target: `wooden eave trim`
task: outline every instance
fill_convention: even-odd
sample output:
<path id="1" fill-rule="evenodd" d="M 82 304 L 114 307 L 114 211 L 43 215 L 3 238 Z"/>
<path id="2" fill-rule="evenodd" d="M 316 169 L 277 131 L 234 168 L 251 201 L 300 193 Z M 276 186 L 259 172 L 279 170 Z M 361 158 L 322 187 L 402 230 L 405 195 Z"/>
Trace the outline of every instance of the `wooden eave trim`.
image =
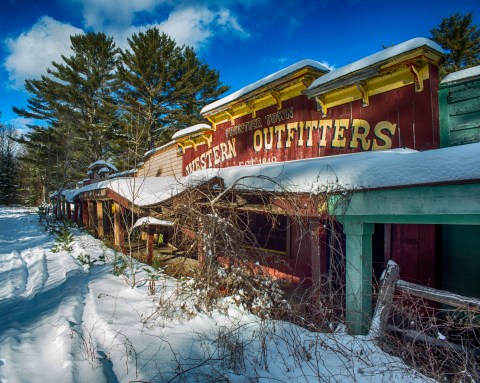
<path id="1" fill-rule="evenodd" d="M 206 133 L 196 133 L 192 135 L 188 136 L 187 135 L 180 138 L 176 141 L 177 145 L 182 147 L 183 150 L 187 148 L 192 147 L 196 150 L 198 146 L 206 144 L 209 148 L 211 146 L 213 130 Z"/>
<path id="2" fill-rule="evenodd" d="M 380 66 L 373 67 L 369 67 L 339 78 L 333 80 L 317 87 L 311 89 L 307 89 L 304 93 L 310 98 L 326 95 L 324 94 L 335 91 L 339 91 L 344 88 L 348 87 L 367 80 L 377 76 L 380 74 Z"/>
<path id="3" fill-rule="evenodd" d="M 393 59 L 388 60 L 376 63 L 371 66 L 361 69 L 355 72 L 350 73 L 314 88 L 308 89 L 304 92 L 309 98 L 324 96 L 328 93 L 334 93 L 350 86 L 354 86 L 358 83 L 363 82 L 390 75 L 393 72 L 402 70 L 406 67 L 412 65 L 422 66 L 426 63 L 432 63 L 438 65 L 443 59 L 442 55 L 428 47 L 421 47 L 406 53 Z"/>
<path id="4" fill-rule="evenodd" d="M 97 200 L 107 200 L 108 198 L 107 193 L 107 189 L 98 189 L 96 190 L 92 190 L 83 192 L 76 196 L 75 199 L 79 199 L 88 200 L 92 199 Z"/>
<path id="5" fill-rule="evenodd" d="M 276 105 L 278 109 L 282 109 L 282 103 L 295 97 L 303 95 L 303 90 L 306 88 L 302 81 L 298 81 L 298 82 L 291 84 L 292 86 L 284 88 L 279 90 L 275 89 L 270 89 L 269 91 L 262 93 L 261 97 L 247 99 L 242 102 L 238 103 L 230 108 L 228 114 L 226 110 L 219 112 L 217 115 L 208 117 L 210 121 L 214 121 L 215 125 L 216 125 L 230 121 L 233 126 L 235 120 L 251 113 L 252 118 L 256 118 L 256 111 L 264 109 Z"/>
<path id="6" fill-rule="evenodd" d="M 117 203 L 126 209 L 131 211 L 137 214 L 141 214 L 143 213 L 143 209 L 133 203 L 126 198 L 122 196 L 110 189 L 106 189 L 107 193 L 107 195 L 112 201 Z"/>
<path id="7" fill-rule="evenodd" d="M 214 205 L 221 209 L 235 210 L 239 211 L 254 212 L 275 214 L 282 215 L 288 215 L 287 211 L 273 204 L 267 203 L 269 204 L 238 204 L 234 202 L 219 202 Z M 209 206 L 211 205 L 207 202 L 201 203 L 201 205 Z"/>
<path id="8" fill-rule="evenodd" d="M 315 99 L 317 102 L 317 109 L 322 111 L 322 115 L 326 116 L 328 109 L 354 101 L 361 100 L 364 107 L 369 105 L 369 97 L 380 94 L 407 86 L 414 86 L 415 92 L 419 92 L 423 91 L 423 83 L 430 78 L 428 63 L 424 60 L 419 66 L 411 63 L 404 63 L 403 65 L 395 67 L 395 69 L 389 68 L 388 72 L 381 72 L 375 76 L 371 76 L 367 79 L 362 80 L 361 76 L 354 78 L 355 81 L 347 81 L 347 79 L 341 85 L 338 83 L 329 90 L 311 94 L 316 94 Z M 360 89 L 359 86 L 364 89 L 363 93 Z"/>
<path id="9" fill-rule="evenodd" d="M 309 81 L 312 77 L 317 78 L 327 73 L 311 67 L 305 67 L 300 70 L 266 84 L 228 103 L 211 110 L 202 115 L 210 121 L 215 120 L 216 125 L 220 122 L 215 117 L 223 114 L 226 110 L 233 109 L 241 109 L 246 107 L 246 104 L 252 101 L 256 103 L 259 99 L 266 98 L 273 98 L 268 94 L 272 91 L 282 91 L 297 84 L 301 84 L 303 88 L 306 88 L 305 81 Z"/>
<path id="10" fill-rule="evenodd" d="M 444 181 L 428 183 L 411 184 L 390 186 L 386 187 L 368 188 L 359 189 L 351 190 L 346 190 L 347 194 L 368 193 L 374 191 L 380 191 L 397 190 L 406 189 L 427 187 L 448 186 L 476 184 L 480 184 L 480 179 L 471 179 L 467 180 L 460 180 Z M 329 193 L 329 196 L 339 195 L 345 192 L 341 191 L 337 191 L 335 192 Z"/>
<path id="11" fill-rule="evenodd" d="M 427 46 L 423 46 L 408 52 L 406 52 L 400 56 L 396 57 L 395 59 L 391 60 L 381 63 L 381 68 L 384 69 L 394 66 L 400 65 L 404 65 L 409 62 L 416 61 L 424 61 L 438 65 L 444 60 L 444 56 L 440 53 Z"/>

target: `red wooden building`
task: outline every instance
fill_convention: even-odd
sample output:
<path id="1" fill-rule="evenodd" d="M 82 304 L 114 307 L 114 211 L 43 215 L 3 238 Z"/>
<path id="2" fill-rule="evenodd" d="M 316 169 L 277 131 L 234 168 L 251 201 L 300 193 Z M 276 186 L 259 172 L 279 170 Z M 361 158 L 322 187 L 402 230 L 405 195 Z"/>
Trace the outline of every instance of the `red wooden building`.
<path id="1" fill-rule="evenodd" d="M 465 184 L 480 177 L 473 171 L 460 174 L 439 173 L 436 164 L 443 156 L 435 150 L 440 142 L 438 103 L 438 65 L 443 56 L 442 49 L 430 40 L 418 38 L 389 48 L 333 71 L 313 60 L 304 60 L 245 87 L 203 108 L 202 113 L 209 123 L 196 125 L 174 133 L 173 142 L 146 154 L 144 163 L 130 180 L 120 178 L 86 186 L 75 193 L 77 206 L 82 206 L 82 221 L 89 226 L 98 225 L 98 235 L 103 235 L 105 214 L 112 211 L 116 245 L 121 243 L 122 230 L 118 212 L 128 210 L 139 217 L 148 215 L 183 226 L 171 212 L 176 198 L 183 207 L 182 195 L 198 180 L 215 195 L 232 188 L 228 199 L 224 199 L 225 208 L 233 209 L 247 222 L 255 240 L 251 250 L 257 255 L 258 266 L 276 275 L 309 285 L 317 283 L 335 264 L 337 252 L 347 254 L 344 269 L 347 318 L 354 332 L 363 332 L 371 307 L 372 268 L 377 278 L 388 260 L 394 260 L 401 266 L 401 279 L 439 288 L 443 224 L 447 222 L 459 225 L 480 221 L 480 207 L 471 196 L 467 198 L 470 208 L 458 214 L 447 202 L 437 200 L 438 194 L 446 193 L 455 202 L 479 187 L 451 188 L 451 182 Z M 450 168 L 456 173 L 460 165 L 453 160 L 457 156 L 474 171 L 476 159 L 456 153 L 447 153 Z M 343 209 L 330 203 L 343 200 L 344 194 L 351 198 Z M 200 238 L 204 232 L 191 232 L 187 236 Z M 435 169 L 435 177 L 424 177 L 430 169 Z M 437 190 L 430 186 L 442 184 Z"/>
<path id="2" fill-rule="evenodd" d="M 442 49 L 434 43 L 426 39 L 417 38 L 384 50 L 331 72 L 320 63 L 309 60 L 302 61 L 271 75 L 203 108 L 202 113 L 210 122 L 211 126 L 203 124 L 177 133 L 175 138 L 183 155 L 183 171 L 185 176 L 199 169 L 239 167 L 338 155 L 356 152 L 408 148 L 416 150 L 439 148 L 438 87 L 438 64 L 442 58 Z M 379 275 L 385 260 L 394 259 L 401 265 L 402 278 L 431 286 L 435 285 L 436 244 L 435 227 L 431 225 L 404 225 L 386 224 L 376 226 L 373 240 L 374 254 L 374 267 Z M 310 218 L 311 242 L 305 241 L 298 224 L 289 221 L 288 214 L 279 216 L 280 227 L 278 233 L 282 240 L 265 242 L 265 249 L 284 258 L 282 271 L 301 280 L 310 279 L 314 273 L 327 271 L 327 257 L 318 254 L 327 254 L 328 233 L 320 228 L 324 226 L 317 208 L 311 208 L 302 213 Z M 260 213 L 255 213 L 257 226 L 269 226 L 266 218 Z M 272 232 L 270 226 L 263 231 Z"/>

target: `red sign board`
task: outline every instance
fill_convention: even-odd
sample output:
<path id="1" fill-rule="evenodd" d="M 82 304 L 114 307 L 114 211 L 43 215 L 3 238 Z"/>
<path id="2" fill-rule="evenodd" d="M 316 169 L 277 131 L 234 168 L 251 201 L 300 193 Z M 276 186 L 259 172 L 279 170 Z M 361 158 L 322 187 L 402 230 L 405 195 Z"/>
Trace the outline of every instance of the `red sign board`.
<path id="1" fill-rule="evenodd" d="M 416 93 L 413 86 L 406 86 L 370 97 L 369 106 L 363 107 L 360 100 L 343 104 L 329 109 L 326 117 L 317 108 L 316 102 L 302 95 L 283 101 L 280 111 L 275 105 L 256 111 L 256 115 L 249 114 L 217 125 L 210 144 L 187 149 L 183 157 L 184 175 L 196 170 L 214 167 L 224 167 L 240 165 L 249 165 L 335 155 L 361 151 L 390 149 L 400 147 L 406 147 L 418 150 L 424 150 L 438 147 L 438 120 L 436 92 L 432 92 L 429 81 L 425 81 L 424 91 Z"/>

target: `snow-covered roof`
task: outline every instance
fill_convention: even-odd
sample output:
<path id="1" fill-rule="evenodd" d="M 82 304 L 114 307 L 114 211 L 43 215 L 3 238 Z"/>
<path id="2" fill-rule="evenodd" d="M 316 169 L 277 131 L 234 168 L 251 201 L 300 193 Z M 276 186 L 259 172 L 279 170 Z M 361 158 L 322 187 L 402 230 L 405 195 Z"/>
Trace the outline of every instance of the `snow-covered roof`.
<path id="1" fill-rule="evenodd" d="M 131 169 L 129 170 L 112 174 L 108 177 L 111 179 L 112 178 L 119 178 L 132 175 L 136 173 L 137 171 L 137 169 Z"/>
<path id="2" fill-rule="evenodd" d="M 174 222 L 163 220 L 158 219 L 153 217 L 143 217 L 139 219 L 138 219 L 133 226 L 133 228 L 150 225 L 163 226 L 173 226 Z"/>
<path id="3" fill-rule="evenodd" d="M 61 194 L 64 196 L 67 202 L 73 203 L 73 198 L 77 191 L 77 189 L 65 189 L 67 190 L 63 190 Z"/>
<path id="4" fill-rule="evenodd" d="M 147 157 L 172 145 L 176 144 L 176 142 L 174 141 L 170 141 L 170 142 L 166 144 L 156 148 L 150 150 L 144 153 L 144 157 Z"/>
<path id="5" fill-rule="evenodd" d="M 88 166 L 88 169 L 91 169 L 97 167 L 102 167 L 104 166 L 109 168 L 116 172 L 118 172 L 118 169 L 112 164 L 106 161 L 102 160 L 98 160 Z"/>
<path id="6" fill-rule="evenodd" d="M 385 49 L 381 51 L 349 64 L 334 70 L 316 79 L 309 87 L 307 93 L 321 86 L 369 67 L 380 64 L 388 60 L 400 55 L 424 46 L 426 46 L 444 55 L 444 50 L 436 43 L 426 38 L 415 38 Z"/>
<path id="7" fill-rule="evenodd" d="M 131 202 L 137 206 L 142 207 L 153 205 L 163 202 L 184 191 L 192 184 L 180 182 L 175 176 L 163 176 L 161 177 L 141 177 L 119 178 L 111 179 L 88 185 L 76 190 L 75 197 L 82 193 L 96 190 L 109 189 Z"/>
<path id="8" fill-rule="evenodd" d="M 60 194 L 61 196 L 65 197 L 66 201 L 71 203 L 73 202 L 73 198 L 72 197 L 74 196 L 78 189 L 65 189 L 60 192 L 59 191 L 55 191 L 53 192 L 49 195 L 50 199 L 51 199 L 59 195 Z"/>
<path id="9" fill-rule="evenodd" d="M 107 167 L 101 167 L 103 168 L 99 169 L 98 174 L 109 173 L 111 169 L 110 169 Z"/>
<path id="10" fill-rule="evenodd" d="M 428 184 L 447 183 L 462 181 L 480 180 L 480 143 L 464 145 L 421 152 L 405 149 L 397 149 L 382 151 L 365 152 L 260 165 L 201 170 L 191 173 L 188 177 L 197 181 L 210 179 L 215 176 L 220 177 L 224 180 L 225 187 L 230 187 L 238 182 L 235 188 L 245 190 L 256 189 L 279 192 L 285 191 L 289 192 L 312 193 L 327 191 L 390 188 Z"/>
<path id="11" fill-rule="evenodd" d="M 225 97 L 207 105 L 201 110 L 201 114 L 203 114 L 225 105 L 255 90 L 289 75 L 294 72 L 306 67 L 310 67 L 325 72 L 329 72 L 330 69 L 325 65 L 315 60 L 305 59 L 279 71 L 269 75 Z"/>
<path id="12" fill-rule="evenodd" d="M 196 171 L 185 177 L 145 177 L 110 179 L 75 190 L 75 196 L 84 192 L 108 188 L 130 201 L 141 207 L 159 204 L 179 194 L 188 188 L 197 186 L 217 177 L 223 178 L 225 187 L 233 187 L 239 190 L 259 190 L 277 192 L 314 193 L 348 190 L 361 190 L 433 184 L 443 184 L 468 181 L 480 182 L 480 142 L 466 145 L 419 152 L 408 149 L 395 149 L 383 151 L 373 151 L 275 163 L 258 165 L 208 169 Z"/>
<path id="13" fill-rule="evenodd" d="M 448 74 L 440 83 L 442 84 L 446 84 L 451 83 L 462 81 L 476 77 L 480 77 L 480 65 L 478 66 L 472 67 Z"/>
<path id="14" fill-rule="evenodd" d="M 201 132 L 206 130 L 208 131 L 213 130 L 211 126 L 207 124 L 201 123 L 202 124 L 197 124 L 178 131 L 174 134 L 173 133 L 172 139 L 176 140 L 177 139 L 186 136 Z"/>

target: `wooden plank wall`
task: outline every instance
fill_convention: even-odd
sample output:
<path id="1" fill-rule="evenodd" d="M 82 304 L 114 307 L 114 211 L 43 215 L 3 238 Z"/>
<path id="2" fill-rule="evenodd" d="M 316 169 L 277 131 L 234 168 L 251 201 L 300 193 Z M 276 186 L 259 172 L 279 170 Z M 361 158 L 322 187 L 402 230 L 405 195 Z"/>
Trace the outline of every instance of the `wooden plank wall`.
<path id="1" fill-rule="evenodd" d="M 441 147 L 453 146 L 471 143 L 480 141 L 480 78 L 477 78 L 464 81 L 460 83 L 446 84 L 441 84 L 439 91 L 440 118 L 441 140 Z"/>
<path id="2" fill-rule="evenodd" d="M 442 281 L 441 288 L 455 293 L 480 298 L 480 284 L 478 281 L 480 273 L 480 226 L 468 225 L 443 225 L 442 230 L 442 274 L 441 272 Z"/>
<path id="3" fill-rule="evenodd" d="M 182 176 L 182 157 L 177 154 L 177 145 L 174 143 L 152 154 L 145 158 L 144 165 L 138 169 L 137 175 L 138 177 L 155 176 Z"/>

